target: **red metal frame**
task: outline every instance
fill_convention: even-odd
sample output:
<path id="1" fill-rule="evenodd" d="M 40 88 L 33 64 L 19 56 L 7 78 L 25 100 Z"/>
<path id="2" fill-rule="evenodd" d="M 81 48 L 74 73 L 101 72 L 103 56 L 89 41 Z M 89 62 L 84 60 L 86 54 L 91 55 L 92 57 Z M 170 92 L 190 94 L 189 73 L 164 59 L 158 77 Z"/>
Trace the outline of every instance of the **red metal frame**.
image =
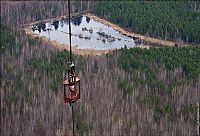
<path id="1" fill-rule="evenodd" d="M 74 71 L 71 68 L 68 72 L 68 78 L 66 81 L 65 79 L 63 83 L 64 85 L 64 102 L 67 103 L 72 103 L 79 99 L 80 99 L 80 79 L 76 76 Z M 68 91 L 69 89 L 69 93 L 67 93 Z"/>

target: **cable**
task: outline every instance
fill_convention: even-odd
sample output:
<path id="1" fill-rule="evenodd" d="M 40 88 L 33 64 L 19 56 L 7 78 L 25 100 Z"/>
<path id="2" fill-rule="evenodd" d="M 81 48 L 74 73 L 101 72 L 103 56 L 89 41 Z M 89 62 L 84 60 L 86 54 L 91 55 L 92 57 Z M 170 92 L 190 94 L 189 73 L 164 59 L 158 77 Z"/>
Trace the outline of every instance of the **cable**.
<path id="1" fill-rule="evenodd" d="M 75 135 L 74 122 L 74 114 L 73 109 L 73 105 L 71 105 L 72 109 L 72 114 L 73 126 L 73 136 L 75 136 Z"/>
<path id="2" fill-rule="evenodd" d="M 69 18 L 68 16 L 69 24 L 69 34 L 70 48 L 70 63 L 72 63 L 72 55 L 71 42 L 71 25 L 70 21 L 71 23 L 70 18 L 71 18 L 70 15 L 70 0 L 68 0 L 68 10 Z"/>
<path id="3" fill-rule="evenodd" d="M 70 49 L 70 64 L 72 64 L 72 54 L 71 41 L 71 23 L 70 10 L 70 0 L 68 0 L 68 10 L 69 18 L 68 16 L 69 24 L 69 35 Z M 73 128 L 73 136 L 75 136 L 75 132 L 74 123 L 74 114 L 73 107 L 73 103 L 70 103 L 72 110 L 72 114 Z"/>

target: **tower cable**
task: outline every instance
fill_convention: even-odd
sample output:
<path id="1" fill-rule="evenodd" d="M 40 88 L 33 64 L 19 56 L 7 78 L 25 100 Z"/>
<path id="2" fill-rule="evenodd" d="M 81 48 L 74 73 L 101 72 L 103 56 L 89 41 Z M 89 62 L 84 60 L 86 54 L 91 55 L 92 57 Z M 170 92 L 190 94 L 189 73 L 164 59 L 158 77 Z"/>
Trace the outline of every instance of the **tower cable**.
<path id="1" fill-rule="evenodd" d="M 72 61 L 72 53 L 71 40 L 71 22 L 70 9 L 70 0 L 68 0 L 68 14 L 69 28 L 69 37 L 70 51 L 70 64 L 74 63 Z M 74 111 L 73 107 L 73 103 L 70 102 L 70 105 L 72 109 L 72 117 L 73 125 L 72 123 L 73 131 L 73 136 L 75 136 L 74 120 L 74 113 L 73 109 Z"/>
<path id="2" fill-rule="evenodd" d="M 68 0 L 68 13 L 69 17 L 68 15 L 69 27 L 69 40 L 70 44 L 69 42 L 70 46 L 70 63 L 72 63 L 72 55 L 71 42 L 71 23 L 70 10 L 70 0 Z"/>

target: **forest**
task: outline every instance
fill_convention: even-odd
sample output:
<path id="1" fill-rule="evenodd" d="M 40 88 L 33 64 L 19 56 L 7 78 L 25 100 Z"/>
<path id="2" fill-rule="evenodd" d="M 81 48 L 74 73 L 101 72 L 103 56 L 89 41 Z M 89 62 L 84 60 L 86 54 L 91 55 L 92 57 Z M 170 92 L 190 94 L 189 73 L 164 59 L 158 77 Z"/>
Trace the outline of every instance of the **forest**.
<path id="1" fill-rule="evenodd" d="M 175 41 L 181 40 L 192 43 L 200 44 L 200 6 L 199 1 L 152 1 L 113 1 L 103 1 L 98 4 L 96 8 L 95 13 L 124 27 L 131 31 L 133 31 L 144 35 L 162 38 L 163 39 L 167 39 Z"/>
<path id="2" fill-rule="evenodd" d="M 76 135 L 84 136 L 91 135 L 195 135 L 197 126 L 196 124 L 197 104 L 199 102 L 200 90 L 200 50 L 199 46 L 191 46 L 187 47 L 151 47 L 148 49 L 135 48 L 129 49 L 125 47 L 102 56 L 89 56 L 73 55 L 74 62 L 77 67 L 77 73 L 81 80 L 81 98 L 74 107 L 75 113 L 75 125 Z M 1 62 L 0 66 L 1 94 L 1 120 L 0 135 L 10 136 L 11 135 L 72 135 L 72 128 L 71 109 L 69 105 L 64 104 L 63 95 L 63 81 L 68 64 L 69 54 L 67 50 L 60 51 L 53 46 L 39 38 L 33 38 L 25 33 L 19 26 L 40 19 L 45 19 L 48 12 L 50 18 L 67 14 L 67 6 L 65 1 L 53 2 L 55 1 L 27 2 L 1 2 L 1 15 L 0 34 L 0 55 Z M 72 3 L 76 12 L 87 10 L 94 12 L 100 8 L 104 2 L 98 2 L 90 1 L 90 3 L 81 1 Z M 39 9 L 37 14 L 31 10 L 44 5 L 50 5 L 43 9 Z M 59 10 L 53 14 L 52 10 L 52 6 L 63 9 L 63 13 Z M 111 19 L 108 14 L 115 13 L 112 11 L 106 11 L 103 16 Z M 176 7 L 182 9 L 176 5 L 173 12 L 177 14 Z M 127 4 L 125 10 L 131 8 Z M 194 12 L 200 9 L 194 7 Z M 136 9 L 140 9 L 141 4 Z M 123 16 L 119 16 L 118 21 Z M 191 33 L 199 29 L 194 29 Z M 152 30 L 152 34 L 157 32 Z M 193 41 L 198 43 L 197 39 Z M 23 10 L 28 11 L 22 13 Z M 81 10 L 81 3 L 83 4 Z M 24 6 L 24 9 L 20 8 Z"/>

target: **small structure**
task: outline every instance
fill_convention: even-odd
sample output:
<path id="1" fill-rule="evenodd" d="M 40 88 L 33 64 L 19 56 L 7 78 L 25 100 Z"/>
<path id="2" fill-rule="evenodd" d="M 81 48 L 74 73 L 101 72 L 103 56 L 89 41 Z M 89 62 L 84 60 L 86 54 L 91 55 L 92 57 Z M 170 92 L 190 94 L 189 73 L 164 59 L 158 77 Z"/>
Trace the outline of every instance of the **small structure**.
<path id="1" fill-rule="evenodd" d="M 114 42 L 116 39 L 116 37 L 109 35 L 104 32 L 97 32 L 97 34 L 98 34 L 102 37 L 106 38 L 108 42 Z M 105 39 L 101 40 L 105 43 Z"/>
<path id="2" fill-rule="evenodd" d="M 88 32 L 93 33 L 93 29 L 91 28 L 89 29 L 85 27 L 84 28 L 83 26 L 82 31 L 90 31 Z"/>
<path id="3" fill-rule="evenodd" d="M 92 38 L 89 36 L 85 36 L 85 39 L 90 40 Z"/>
<path id="4" fill-rule="evenodd" d="M 87 31 L 87 29 L 88 28 L 84 27 L 83 26 L 82 31 Z"/>
<path id="5" fill-rule="evenodd" d="M 83 38 L 85 37 L 81 34 L 80 33 L 79 38 Z"/>
<path id="6" fill-rule="evenodd" d="M 107 41 L 110 42 L 114 42 L 116 40 L 115 37 L 108 37 Z"/>
<path id="7" fill-rule="evenodd" d="M 85 38 L 86 40 L 90 40 L 91 38 L 91 36 L 84 36 L 81 34 L 79 34 L 79 38 Z"/>
<path id="8" fill-rule="evenodd" d="M 90 28 L 88 31 L 91 33 L 93 33 L 93 29 Z"/>

